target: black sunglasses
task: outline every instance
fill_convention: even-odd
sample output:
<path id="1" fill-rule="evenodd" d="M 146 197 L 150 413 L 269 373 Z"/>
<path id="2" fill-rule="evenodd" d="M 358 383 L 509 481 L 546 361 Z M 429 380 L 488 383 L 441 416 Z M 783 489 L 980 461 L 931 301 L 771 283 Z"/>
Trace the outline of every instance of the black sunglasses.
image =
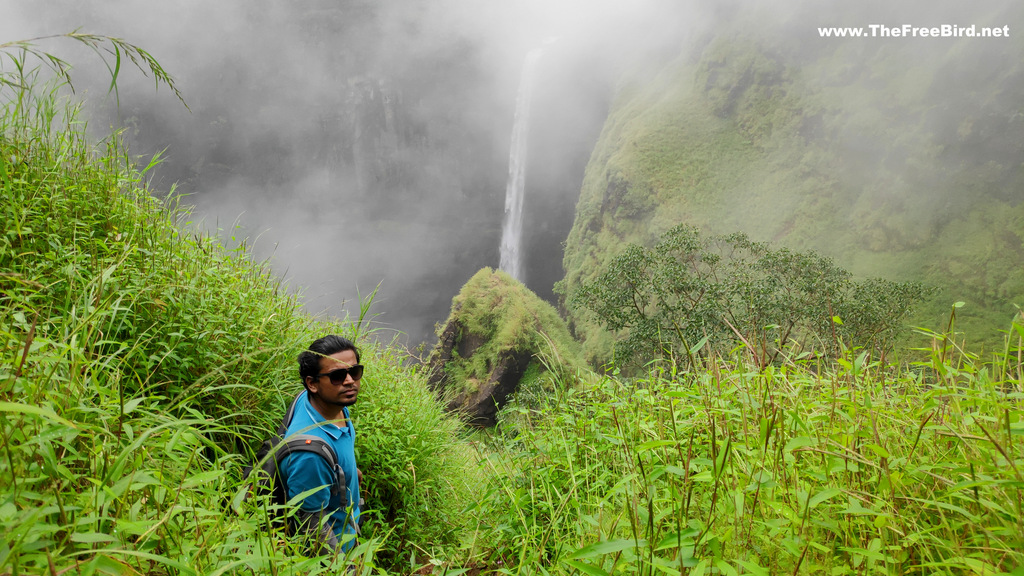
<path id="1" fill-rule="evenodd" d="M 357 381 L 361 379 L 363 372 L 363 365 L 357 364 L 347 368 L 341 368 L 325 373 L 318 374 L 317 378 L 324 376 L 328 376 L 332 384 L 340 385 L 345 382 L 348 376 L 351 375 L 352 379 Z"/>

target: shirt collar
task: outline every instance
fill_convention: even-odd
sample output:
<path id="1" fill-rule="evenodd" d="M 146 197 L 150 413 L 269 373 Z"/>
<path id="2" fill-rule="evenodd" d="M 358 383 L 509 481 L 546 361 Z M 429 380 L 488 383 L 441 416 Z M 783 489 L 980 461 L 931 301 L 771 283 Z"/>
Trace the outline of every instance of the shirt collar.
<path id="1" fill-rule="evenodd" d="M 308 402 L 308 395 L 305 407 L 308 418 L 332 438 L 336 440 L 351 433 L 351 423 L 347 408 L 342 408 L 342 417 L 345 421 L 343 427 L 339 425 L 340 420 L 328 421 Z"/>

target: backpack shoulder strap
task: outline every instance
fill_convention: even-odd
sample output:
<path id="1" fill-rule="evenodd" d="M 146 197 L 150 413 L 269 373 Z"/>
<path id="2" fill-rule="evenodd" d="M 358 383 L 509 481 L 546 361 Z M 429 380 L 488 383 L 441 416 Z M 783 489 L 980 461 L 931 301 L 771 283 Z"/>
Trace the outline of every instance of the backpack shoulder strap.
<path id="1" fill-rule="evenodd" d="M 290 425 L 299 399 L 307 392 L 304 388 L 292 401 L 286 413 L 278 430 L 278 436 L 284 438 L 286 434 L 287 429 Z"/>
<path id="2" fill-rule="evenodd" d="M 290 454 L 297 452 L 309 452 L 317 454 L 324 458 L 328 464 L 333 469 L 338 464 L 336 455 L 333 449 L 326 441 L 319 437 L 306 434 L 301 434 L 290 437 L 283 441 L 277 449 L 276 458 L 280 461 Z"/>
<path id="3" fill-rule="evenodd" d="M 326 441 L 316 436 L 303 434 L 293 436 L 284 440 L 276 447 L 275 460 L 278 464 L 288 455 L 298 452 L 307 452 L 319 455 L 325 461 L 336 478 L 330 490 L 332 496 L 340 494 L 345 496 L 347 488 L 347 481 L 345 473 L 339 464 L 335 451 Z"/>
<path id="4" fill-rule="evenodd" d="M 298 401 L 307 393 L 304 388 L 292 401 L 286 413 L 278 430 L 278 437 L 283 439 L 277 446 L 275 454 L 275 461 L 279 464 L 287 456 L 295 452 L 308 452 L 320 455 L 328 465 L 335 475 L 335 482 L 331 489 L 331 495 L 346 494 L 347 488 L 347 478 L 339 463 L 334 449 L 322 438 L 307 434 L 301 434 L 290 437 L 286 436 L 287 430 L 291 423 Z"/>

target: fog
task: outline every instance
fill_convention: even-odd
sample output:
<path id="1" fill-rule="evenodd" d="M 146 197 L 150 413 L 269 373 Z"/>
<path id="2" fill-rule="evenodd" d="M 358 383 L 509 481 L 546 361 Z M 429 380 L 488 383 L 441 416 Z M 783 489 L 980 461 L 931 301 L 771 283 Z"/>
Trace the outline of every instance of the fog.
<path id="1" fill-rule="evenodd" d="M 584 168 L 623 76 L 653 74 L 659 66 L 751 6 L 773 16 L 781 42 L 814 42 L 815 26 L 861 26 L 876 22 L 927 24 L 978 20 L 1008 3 L 969 9 L 959 2 L 847 3 L 761 1 L 704 3 L 661 0 L 543 1 L 502 2 L 473 0 L 245 2 L 91 0 L 47 2 L 0 0 L 0 43 L 75 30 L 119 37 L 147 49 L 174 78 L 190 110 L 166 88 L 122 64 L 116 107 L 105 68 L 90 54 L 68 41 L 44 41 L 40 46 L 72 61 L 78 94 L 86 100 L 91 132 L 101 137 L 120 126 L 141 163 L 159 151 L 164 161 L 148 175 L 155 193 L 179 192 L 194 207 L 193 220 L 232 243 L 244 237 L 302 299 L 311 312 L 341 316 L 359 313 L 358 298 L 381 286 L 371 312 L 386 338 L 395 333 L 410 346 L 429 340 L 461 285 L 482 266 L 496 267 L 516 91 L 524 55 L 552 38 L 539 65 L 527 170 L 525 284 L 551 301 L 553 283 L 561 278 L 561 245 L 571 224 Z"/>
<path id="2" fill-rule="evenodd" d="M 73 62 L 77 93 L 86 99 L 90 130 L 100 137 L 121 125 L 140 163 L 161 150 L 163 162 L 148 175 L 156 194 L 175 189 L 193 209 L 194 219 L 226 239 L 248 237 L 258 258 L 266 258 L 314 313 L 358 313 L 357 299 L 381 285 L 371 311 L 382 328 L 402 332 L 410 346 L 429 338 L 436 322 L 442 322 L 459 287 L 481 266 L 498 266 L 498 248 L 514 101 L 523 55 L 549 38 L 558 37 L 542 66 L 533 157 L 535 197 L 527 201 L 529 246 L 526 282 L 551 300 L 551 286 L 560 276 L 561 244 L 570 223 L 582 172 L 610 100 L 614 71 L 633 51 L 673 42 L 682 13 L 670 2 L 479 2 L 464 0 L 389 2 L 136 2 L 123 0 L 75 2 L 1 2 L 0 39 L 19 40 L 74 30 L 120 37 L 149 51 L 174 78 L 191 112 L 167 90 L 126 66 L 121 69 L 117 102 L 106 91 L 109 76 L 94 56 L 66 41 L 44 41 L 40 46 Z"/>

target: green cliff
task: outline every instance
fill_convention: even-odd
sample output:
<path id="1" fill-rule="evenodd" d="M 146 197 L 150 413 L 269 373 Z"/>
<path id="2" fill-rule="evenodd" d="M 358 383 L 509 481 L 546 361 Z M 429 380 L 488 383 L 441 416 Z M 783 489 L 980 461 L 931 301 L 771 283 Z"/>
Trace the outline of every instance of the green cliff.
<path id="1" fill-rule="evenodd" d="M 955 301 L 965 301 L 960 324 L 977 339 L 998 335 L 1024 300 L 1024 163 L 1024 113 L 1018 97 L 1024 87 L 1020 40 L 914 39 L 822 39 L 808 26 L 794 33 L 793 22 L 810 22 L 806 16 L 789 21 L 747 12 L 738 22 L 686 46 L 650 80 L 623 82 L 586 172 L 574 224 L 567 240 L 560 293 L 567 298 L 600 273 L 630 242 L 650 245 L 671 226 L 686 222 L 714 235 L 742 231 L 757 240 L 825 254 L 858 277 L 879 276 L 895 281 L 918 280 L 939 289 L 914 319 L 915 324 L 936 328 Z M 609 358 L 611 337 L 578 312 L 569 309 L 570 319 L 591 361 Z M 1020 8 L 1007 8 L 992 20 L 1011 23 L 1022 21 Z"/>

